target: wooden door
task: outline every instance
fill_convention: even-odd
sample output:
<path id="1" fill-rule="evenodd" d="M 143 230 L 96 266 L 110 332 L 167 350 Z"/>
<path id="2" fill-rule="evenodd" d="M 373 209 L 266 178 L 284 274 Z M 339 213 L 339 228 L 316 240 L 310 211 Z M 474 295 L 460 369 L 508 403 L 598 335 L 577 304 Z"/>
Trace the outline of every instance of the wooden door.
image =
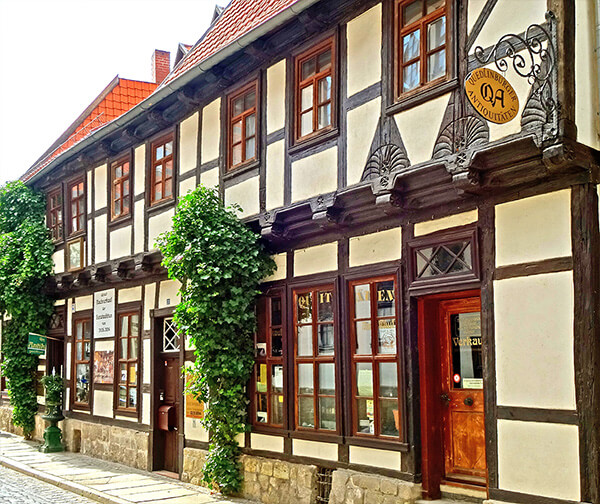
<path id="1" fill-rule="evenodd" d="M 155 431 L 154 464 L 154 470 L 162 470 L 174 473 L 179 473 L 178 440 L 178 433 L 179 417 L 181 413 L 181 402 L 179 390 L 180 371 L 179 364 L 179 357 L 161 356 L 158 365 L 161 369 L 156 374 L 158 379 L 157 388 L 158 396 L 156 402 L 155 425 L 159 426 Z M 171 427 L 167 430 L 160 428 L 159 415 L 163 406 L 173 406 L 175 413 L 170 423 Z"/>
<path id="2" fill-rule="evenodd" d="M 440 304 L 440 313 L 441 389 L 444 472 L 445 480 L 485 486 L 487 481 L 487 473 L 485 449 L 483 370 L 481 326 L 481 306 L 479 297 L 443 301 Z"/>

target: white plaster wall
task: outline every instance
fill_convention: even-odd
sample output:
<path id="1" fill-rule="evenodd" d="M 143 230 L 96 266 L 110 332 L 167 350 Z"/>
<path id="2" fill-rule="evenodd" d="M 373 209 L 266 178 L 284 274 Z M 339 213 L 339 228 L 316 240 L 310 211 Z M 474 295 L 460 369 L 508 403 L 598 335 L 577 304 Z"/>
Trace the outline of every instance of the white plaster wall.
<path id="1" fill-rule="evenodd" d="M 182 174 L 187 172 L 196 168 L 197 164 L 198 129 L 199 121 L 199 113 L 195 111 L 195 113 L 180 123 L 179 136 L 179 172 Z"/>
<path id="2" fill-rule="evenodd" d="M 143 200 L 135 203 L 134 208 L 134 253 L 139 253 L 144 251 L 144 221 L 145 203 Z"/>
<path id="3" fill-rule="evenodd" d="M 118 290 L 118 304 L 122 304 L 132 302 L 141 301 L 142 297 L 142 286 L 137 286 L 135 287 L 127 288 Z"/>
<path id="4" fill-rule="evenodd" d="M 285 95 L 286 73 L 286 64 L 285 60 L 281 60 L 267 69 L 267 134 L 274 132 L 281 129 L 285 126 Z"/>
<path id="5" fill-rule="evenodd" d="M 170 306 L 176 306 L 180 301 L 180 296 L 178 292 L 181 286 L 180 282 L 176 280 L 166 280 L 160 282 L 159 299 L 159 304 L 157 308 L 162 308 Z"/>
<path id="6" fill-rule="evenodd" d="M 110 232 L 110 259 L 115 259 L 131 255 L 131 240 L 132 226 L 126 226 Z"/>
<path id="7" fill-rule="evenodd" d="M 65 252 L 63 248 L 54 252 L 52 256 L 53 261 L 54 265 L 54 273 L 61 273 L 65 271 Z"/>
<path id="8" fill-rule="evenodd" d="M 86 205 L 87 215 L 90 216 L 93 214 L 92 209 L 92 195 L 93 171 L 89 169 L 86 174 L 87 184 Z"/>
<path id="9" fill-rule="evenodd" d="M 134 155 L 134 185 L 135 195 L 143 194 L 145 191 L 145 180 L 146 148 L 145 143 L 135 148 Z"/>
<path id="10" fill-rule="evenodd" d="M 95 168 L 94 173 L 94 185 L 95 191 L 94 195 L 95 201 L 95 209 L 96 211 L 103 208 L 107 206 L 107 177 L 108 165 L 104 164 L 99 166 Z"/>
<path id="11" fill-rule="evenodd" d="M 347 185 L 349 186 L 360 182 L 380 116 L 381 112 L 381 99 L 377 98 L 349 111 L 347 116 Z"/>
<path id="12" fill-rule="evenodd" d="M 219 168 L 215 168 L 202 173 L 201 174 L 200 182 L 203 186 L 210 188 L 219 188 Z"/>
<path id="13" fill-rule="evenodd" d="M 215 100 L 208 105 L 204 107 L 202 117 L 202 129 L 201 152 L 201 163 L 205 163 L 217 159 L 219 155 L 220 133 L 220 112 L 221 102 L 220 98 Z"/>
<path id="14" fill-rule="evenodd" d="M 137 422 L 137 419 L 138 418 L 125 416 L 115 415 L 114 419 L 115 418 L 117 420 L 122 420 L 130 422 Z"/>
<path id="15" fill-rule="evenodd" d="M 498 420 L 498 488 L 510 491 L 572 501 L 580 501 L 579 442 L 578 426 L 572 425 L 551 424 L 505 420 Z"/>
<path id="16" fill-rule="evenodd" d="M 468 33 L 470 33 L 482 10 L 487 1 L 488 0 L 468 0 L 467 13 L 467 29 Z"/>
<path id="17" fill-rule="evenodd" d="M 292 202 L 304 200 L 310 197 L 331 192 L 337 190 L 337 146 L 299 160 L 292 163 Z"/>
<path id="18" fill-rule="evenodd" d="M 442 230 L 465 225 L 473 223 L 478 221 L 478 210 L 475 209 L 470 211 L 452 215 L 446 217 L 415 223 L 414 228 L 414 236 L 416 237 L 425 235 Z"/>
<path id="19" fill-rule="evenodd" d="M 172 225 L 172 219 L 174 215 L 174 209 L 170 209 L 155 215 L 150 218 L 148 224 L 148 250 L 152 250 L 156 248 L 155 243 L 158 236 L 162 233 L 170 229 Z"/>
<path id="20" fill-rule="evenodd" d="M 287 255 L 284 251 L 284 253 L 277 254 L 272 257 L 276 265 L 276 269 L 273 274 L 267 277 L 263 280 L 264 282 L 280 280 L 285 279 L 287 274 Z"/>
<path id="21" fill-rule="evenodd" d="M 571 228 L 570 189 L 559 191 L 531 197 L 497 205 L 495 209 L 496 235 L 496 266 L 515 264 L 571 255 Z"/>
<path id="22" fill-rule="evenodd" d="M 242 210 L 239 214 L 240 217 L 246 217 L 257 214 L 259 211 L 259 176 L 250 178 L 225 189 L 225 205 L 239 204 Z"/>
<path id="23" fill-rule="evenodd" d="M 95 390 L 93 400 L 93 414 L 98 416 L 107 417 L 113 417 L 113 392 L 109 391 L 101 390 Z"/>
<path id="24" fill-rule="evenodd" d="M 87 296 L 76 297 L 74 300 L 75 306 L 75 311 L 79 311 L 88 310 L 93 308 L 93 295 L 89 295 Z"/>
<path id="25" fill-rule="evenodd" d="M 529 25 L 533 23 L 542 24 L 545 20 L 545 13 L 547 9 L 547 4 L 546 0 L 501 0 L 496 5 L 472 47 L 470 53 L 472 53 L 478 44 L 485 48 L 496 43 L 500 38 L 507 33 L 513 33 L 518 34 L 526 30 Z M 474 16 L 470 16 L 469 25 Z M 482 0 L 479 0 L 479 2 L 486 3 Z"/>
<path id="26" fill-rule="evenodd" d="M 94 245 L 93 240 L 94 236 L 92 232 L 92 219 L 88 219 L 87 224 L 87 228 L 88 232 L 87 239 L 85 242 L 85 256 L 87 261 L 86 264 L 91 266 L 92 262 L 92 252 Z"/>
<path id="27" fill-rule="evenodd" d="M 150 425 L 151 417 L 151 394 L 147 393 L 142 393 L 142 424 Z"/>
<path id="28" fill-rule="evenodd" d="M 327 443 L 311 441 L 299 439 L 293 439 L 292 444 L 292 449 L 293 455 L 324 459 L 327 460 L 337 461 L 338 457 L 338 445 L 334 443 Z"/>
<path id="29" fill-rule="evenodd" d="M 186 439 L 207 442 L 209 439 L 208 433 L 201 425 L 199 419 L 185 417 L 185 421 L 184 430 Z"/>
<path id="30" fill-rule="evenodd" d="M 114 351 L 115 347 L 114 340 L 110 340 L 96 339 L 94 345 L 94 350 L 97 351 Z"/>
<path id="31" fill-rule="evenodd" d="M 67 298 L 67 335 L 70 336 L 72 335 L 72 311 L 73 303 L 71 298 Z M 70 355 L 70 353 L 67 354 Z"/>
<path id="32" fill-rule="evenodd" d="M 294 276 L 299 276 L 328 271 L 334 271 L 338 269 L 338 265 L 337 242 L 333 242 L 294 251 Z"/>
<path id="33" fill-rule="evenodd" d="M 349 238 L 349 266 L 352 267 L 381 262 L 396 260 L 401 258 L 401 227 L 387 230 L 365 235 Z"/>
<path id="34" fill-rule="evenodd" d="M 66 345 L 66 355 L 65 376 L 68 381 L 69 380 L 71 379 L 71 367 L 72 345 L 69 341 Z M 66 404 L 69 404 L 68 400 Z M 69 390 L 68 388 L 67 391 Z"/>
<path id="35" fill-rule="evenodd" d="M 596 16 L 594 0 L 578 0 L 574 2 L 576 22 L 575 55 L 575 85 L 576 111 L 575 109 L 578 141 L 596 149 L 600 148 L 598 116 L 600 108 L 599 99 L 598 66 L 594 49 L 596 34 L 595 30 Z"/>
<path id="36" fill-rule="evenodd" d="M 382 23 L 382 4 L 381 2 L 347 23 L 347 81 L 348 97 L 381 80 Z"/>
<path id="37" fill-rule="evenodd" d="M 65 299 L 58 299 L 54 301 L 54 306 L 64 306 L 66 304 Z M 1 323 L 0 325 L 0 334 L 1 332 Z"/>
<path id="38" fill-rule="evenodd" d="M 573 341 L 574 307 L 573 276 L 571 271 L 505 279 L 494 282 L 494 304 L 496 360 L 497 403 L 501 405 L 572 410 L 576 408 Z"/>
<path id="39" fill-rule="evenodd" d="M 391 451 L 367 448 L 356 446 L 350 446 L 349 459 L 351 463 L 376 467 L 394 470 L 401 470 L 401 453 L 397 451 Z"/>
<path id="40" fill-rule="evenodd" d="M 189 192 L 193 191 L 196 187 L 196 179 L 195 177 L 191 177 L 179 183 L 179 195 L 180 197 L 184 196 Z"/>
<path id="41" fill-rule="evenodd" d="M 151 325 L 150 310 L 155 309 L 155 304 L 156 284 L 152 283 L 145 285 L 143 314 L 144 320 L 144 330 L 151 330 Z"/>
<path id="42" fill-rule="evenodd" d="M 444 94 L 444 95 L 402 112 L 394 116 L 410 161 L 414 165 L 429 160 L 432 156 L 434 144 L 437 137 L 443 116 L 449 101 L 450 94 Z"/>
<path id="43" fill-rule="evenodd" d="M 251 440 L 250 447 L 254 450 L 259 450 L 270 451 L 274 452 L 283 453 L 284 449 L 284 438 L 280 436 L 276 436 L 260 434 L 256 433 L 251 433 Z"/>
<path id="44" fill-rule="evenodd" d="M 285 140 L 281 140 L 268 145 L 266 149 L 266 208 L 271 209 L 283 206 L 284 202 L 284 176 L 285 154 Z"/>
<path id="45" fill-rule="evenodd" d="M 94 239 L 95 263 L 99 263 L 103 262 L 107 260 L 107 215 L 106 214 L 95 217 Z M 98 193 L 96 191 L 96 196 Z"/>
<path id="46" fill-rule="evenodd" d="M 151 345 L 151 339 L 144 339 L 142 344 L 143 358 L 143 367 L 142 378 L 144 384 L 151 384 L 151 368 L 152 364 Z"/>

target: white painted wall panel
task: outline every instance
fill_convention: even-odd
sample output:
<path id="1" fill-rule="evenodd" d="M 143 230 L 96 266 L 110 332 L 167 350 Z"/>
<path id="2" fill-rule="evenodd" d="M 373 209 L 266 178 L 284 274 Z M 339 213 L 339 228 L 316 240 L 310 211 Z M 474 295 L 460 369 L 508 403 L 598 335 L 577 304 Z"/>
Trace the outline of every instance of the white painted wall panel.
<path id="1" fill-rule="evenodd" d="M 505 420 L 498 420 L 498 478 L 499 488 L 510 491 L 572 501 L 580 501 L 579 442 L 578 426 L 572 425 L 550 424 Z"/>
<path id="2" fill-rule="evenodd" d="M 202 117 L 202 123 L 201 158 L 201 162 L 204 163 L 217 159 L 219 155 L 220 135 L 220 112 L 221 102 L 220 98 L 215 100 L 208 105 L 204 107 Z"/>
<path id="3" fill-rule="evenodd" d="M 95 210 L 97 211 L 107 206 L 107 195 L 108 185 L 107 179 L 108 173 L 108 165 L 104 164 L 99 166 L 95 168 L 94 173 L 94 188 Z"/>
<path id="4" fill-rule="evenodd" d="M 414 236 L 416 237 L 425 235 L 442 230 L 465 225 L 473 223 L 478 221 L 478 210 L 474 208 L 474 210 L 432 220 L 415 223 L 414 228 Z"/>
<path id="5" fill-rule="evenodd" d="M 135 195 L 143 194 L 145 191 L 145 174 L 146 154 L 146 150 L 145 143 L 135 148 L 134 155 L 134 181 Z"/>
<path id="6" fill-rule="evenodd" d="M 238 215 L 242 218 L 257 214 L 259 213 L 259 176 L 250 178 L 225 189 L 225 204 L 227 205 L 238 204 L 242 210 Z"/>
<path id="7" fill-rule="evenodd" d="M 105 214 L 99 216 L 95 218 L 94 241 L 95 263 L 99 263 L 107 261 L 107 215 Z"/>
<path id="8" fill-rule="evenodd" d="M 183 197 L 184 196 L 189 192 L 193 191 L 196 187 L 196 177 L 192 177 L 187 179 L 180 182 L 179 187 L 179 197 Z"/>
<path id="9" fill-rule="evenodd" d="M 139 253 L 144 251 L 144 221 L 145 203 L 143 200 L 135 203 L 134 210 L 134 253 Z"/>
<path id="10" fill-rule="evenodd" d="M 358 464 L 389 469 L 397 471 L 401 469 L 401 453 L 397 451 L 391 451 L 368 448 L 356 446 L 350 446 L 350 450 L 349 457 L 350 463 Z"/>
<path id="11" fill-rule="evenodd" d="M 200 113 L 196 112 L 180 123 L 179 138 L 179 172 L 182 174 L 187 172 L 196 168 L 197 164 L 198 136 L 199 114 Z"/>
<path id="12" fill-rule="evenodd" d="M 283 453 L 284 449 L 284 438 L 280 436 L 276 436 L 260 434 L 256 433 L 251 433 L 251 441 L 250 445 L 253 450 L 259 450 L 270 451 L 274 452 Z"/>
<path id="13" fill-rule="evenodd" d="M 123 304 L 125 303 L 141 301 L 142 297 L 142 286 L 137 286 L 135 287 L 127 288 L 118 290 L 118 304 Z"/>
<path id="14" fill-rule="evenodd" d="M 267 134 L 280 130 L 285 126 L 285 97 L 286 75 L 286 64 L 285 60 L 281 60 L 267 69 Z"/>
<path id="15" fill-rule="evenodd" d="M 337 242 L 296 250 L 294 252 L 294 276 L 300 276 L 328 271 L 336 271 L 338 267 Z"/>
<path id="16" fill-rule="evenodd" d="M 149 425 L 151 418 L 151 394 L 147 393 L 142 393 L 142 424 Z"/>
<path id="17" fill-rule="evenodd" d="M 93 414 L 97 416 L 108 417 L 113 417 L 113 391 L 98 390 L 94 390 L 93 407 Z"/>
<path id="18" fill-rule="evenodd" d="M 61 273 L 65 271 L 65 252 L 63 248 L 54 252 L 52 256 L 53 261 L 54 265 L 54 273 Z"/>
<path id="19" fill-rule="evenodd" d="M 93 295 L 89 295 L 87 296 L 82 296 L 74 298 L 75 310 L 75 311 L 79 311 L 88 310 L 93 308 Z"/>
<path id="20" fill-rule="evenodd" d="M 311 441 L 299 439 L 293 439 L 292 444 L 292 449 L 293 455 L 337 461 L 338 457 L 338 445 L 334 443 L 327 443 Z"/>
<path id="21" fill-rule="evenodd" d="M 349 240 L 349 266 L 352 267 L 381 262 L 396 260 L 401 258 L 401 227 L 351 238 Z"/>
<path id="22" fill-rule="evenodd" d="M 571 255 L 571 226 L 570 189 L 544 194 L 497 205 L 495 210 L 496 234 L 496 266 L 529 262 Z"/>
<path id="23" fill-rule="evenodd" d="M 571 271 L 500 280 L 494 282 L 494 304 L 496 359 L 497 403 L 501 405 L 559 409 L 576 409 L 573 341 L 574 299 L 573 275 Z"/>
<path id="24" fill-rule="evenodd" d="M 164 211 L 149 218 L 148 227 L 148 250 L 156 249 L 156 240 L 160 234 L 172 228 L 172 220 L 174 213 L 174 209 L 171 209 Z"/>
<path id="25" fill-rule="evenodd" d="M 380 3 L 348 22 L 347 27 L 347 81 L 348 97 L 360 91 L 381 80 L 382 22 L 382 4 Z"/>
<path id="26" fill-rule="evenodd" d="M 277 254 L 272 257 L 276 264 L 276 269 L 273 274 L 267 277 L 263 280 L 264 282 L 280 280 L 285 279 L 287 274 L 287 255 L 284 251 L 284 253 Z"/>
<path id="27" fill-rule="evenodd" d="M 283 206 L 284 202 L 284 177 L 285 155 L 285 140 L 280 140 L 267 146 L 266 153 L 266 209 L 271 209 Z"/>
<path id="28" fill-rule="evenodd" d="M 210 188 L 219 188 L 219 168 L 215 168 L 202 173 L 201 172 L 201 177 L 200 181 L 203 186 Z"/>
<path id="29" fill-rule="evenodd" d="M 304 158 L 292 163 L 292 201 L 300 201 L 317 195 L 331 192 L 337 190 L 337 147 L 334 147 L 318 153 Z"/>
<path id="30" fill-rule="evenodd" d="M 160 282 L 159 300 L 159 304 L 157 308 L 164 308 L 170 306 L 175 306 L 179 303 L 180 299 L 179 290 L 181 286 L 180 282 L 176 280 L 167 280 Z"/>
<path id="31" fill-rule="evenodd" d="M 360 182 L 362 176 L 377 127 L 381 113 L 381 99 L 377 98 L 366 103 L 349 111 L 347 116 L 347 185 L 349 186 Z"/>
<path id="32" fill-rule="evenodd" d="M 110 259 L 116 259 L 131 255 L 131 240 L 132 226 L 126 226 L 110 232 Z"/>

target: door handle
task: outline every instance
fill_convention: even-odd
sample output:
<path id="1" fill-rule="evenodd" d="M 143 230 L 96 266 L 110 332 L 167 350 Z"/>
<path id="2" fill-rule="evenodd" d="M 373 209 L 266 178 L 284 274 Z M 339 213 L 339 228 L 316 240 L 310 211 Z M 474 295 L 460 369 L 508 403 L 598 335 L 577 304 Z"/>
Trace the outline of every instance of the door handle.
<path id="1" fill-rule="evenodd" d="M 448 407 L 451 401 L 451 399 L 447 393 L 442 393 L 440 397 L 446 407 Z"/>
<path id="2" fill-rule="evenodd" d="M 473 398 L 469 396 L 470 397 L 465 398 L 464 403 L 464 404 L 468 406 L 472 406 L 474 403 L 474 402 Z"/>

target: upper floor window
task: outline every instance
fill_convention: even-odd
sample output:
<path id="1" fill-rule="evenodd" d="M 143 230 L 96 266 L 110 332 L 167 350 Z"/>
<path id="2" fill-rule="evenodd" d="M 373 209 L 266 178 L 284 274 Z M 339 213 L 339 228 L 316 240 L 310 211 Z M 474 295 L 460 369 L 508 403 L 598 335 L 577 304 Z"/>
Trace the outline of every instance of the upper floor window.
<path id="1" fill-rule="evenodd" d="M 335 53 L 334 39 L 330 38 L 296 57 L 295 62 L 295 140 L 302 140 L 332 127 L 334 123 Z"/>
<path id="2" fill-rule="evenodd" d="M 63 239 L 62 191 L 58 189 L 49 193 L 47 202 L 48 206 L 48 225 L 50 229 L 53 241 L 59 241 Z"/>
<path id="3" fill-rule="evenodd" d="M 446 34 L 447 0 L 397 0 L 396 4 L 397 32 L 397 92 L 398 96 L 412 91 L 436 81 L 445 79 L 447 72 L 447 45 Z"/>
<path id="4" fill-rule="evenodd" d="M 151 174 L 151 183 L 150 196 L 151 204 L 155 204 L 173 198 L 173 136 L 169 135 L 152 143 Z"/>
<path id="5" fill-rule="evenodd" d="M 228 170 L 232 170 L 245 163 L 256 159 L 257 153 L 257 83 L 253 82 L 236 93 L 229 98 L 228 103 L 229 130 L 228 135 Z"/>
<path id="6" fill-rule="evenodd" d="M 73 234 L 83 230 L 85 223 L 85 201 L 84 182 L 82 178 L 69 185 L 69 199 L 70 225 L 69 234 Z"/>
<path id="7" fill-rule="evenodd" d="M 112 163 L 111 170 L 111 218 L 116 219 L 124 216 L 129 215 L 131 206 L 130 185 L 130 164 L 128 159 Z"/>

